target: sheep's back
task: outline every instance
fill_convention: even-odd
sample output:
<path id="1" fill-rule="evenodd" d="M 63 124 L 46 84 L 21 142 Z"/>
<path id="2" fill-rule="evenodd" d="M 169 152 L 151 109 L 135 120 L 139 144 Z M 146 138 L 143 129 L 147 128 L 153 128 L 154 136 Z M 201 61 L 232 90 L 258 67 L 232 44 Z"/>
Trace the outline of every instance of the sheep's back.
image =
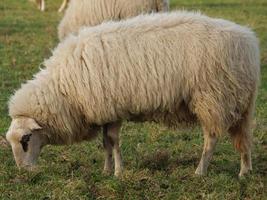
<path id="1" fill-rule="evenodd" d="M 176 113 L 183 102 L 190 112 L 197 114 L 199 108 L 207 109 L 204 104 L 217 109 L 222 117 L 222 123 L 226 123 L 232 120 L 237 120 L 248 104 L 249 98 L 256 86 L 259 74 L 258 51 L 257 40 L 252 32 L 248 29 L 227 21 L 208 18 L 199 14 L 182 12 L 180 13 L 145 15 L 121 22 L 111 22 L 92 28 L 84 29 L 78 36 L 73 56 L 67 57 L 68 67 L 63 70 L 67 79 L 73 80 L 72 89 L 69 95 L 70 101 L 84 110 L 88 117 L 88 121 L 93 121 L 100 124 L 107 121 L 112 121 L 122 118 L 127 118 L 153 112 L 162 113 Z"/>

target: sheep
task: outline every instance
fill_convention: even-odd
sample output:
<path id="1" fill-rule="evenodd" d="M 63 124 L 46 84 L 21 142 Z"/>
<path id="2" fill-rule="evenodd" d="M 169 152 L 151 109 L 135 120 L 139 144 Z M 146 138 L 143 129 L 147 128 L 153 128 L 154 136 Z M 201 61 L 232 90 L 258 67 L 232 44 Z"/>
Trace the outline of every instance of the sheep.
<path id="1" fill-rule="evenodd" d="M 169 0 L 134 0 L 136 1 L 128 0 L 71 0 L 63 18 L 60 23 L 58 27 L 58 36 L 61 41 L 68 35 L 72 33 L 76 34 L 82 26 L 94 26 L 99 24 L 104 21 L 113 20 L 118 20 L 130 17 L 136 16 L 144 12 L 144 13 L 164 11 L 169 11 Z"/>
<path id="2" fill-rule="evenodd" d="M 122 171 L 121 156 L 119 144 L 119 131 L 122 120 L 137 121 L 153 121 L 174 128 L 184 125 L 200 124 L 203 130 L 204 140 L 203 153 L 195 173 L 201 175 L 205 175 L 217 142 L 217 138 L 228 132 L 236 149 L 241 153 L 241 168 L 238 176 L 242 176 L 252 169 L 251 156 L 251 123 L 254 110 L 260 73 L 259 50 L 258 41 L 255 35 L 250 29 L 222 19 L 214 19 L 198 13 L 182 11 L 178 12 L 145 15 L 141 15 L 134 18 L 117 22 L 107 22 L 95 27 L 90 27 L 82 29 L 77 36 L 72 35 L 58 45 L 49 59 L 44 62 L 45 68 L 36 74 L 35 78 L 24 84 L 9 100 L 9 114 L 12 119 L 11 125 L 6 135 L 7 140 L 11 144 L 16 163 L 20 167 L 25 167 L 29 169 L 34 166 L 42 147 L 47 144 L 71 144 L 96 137 L 101 126 L 106 125 L 104 133 L 105 162 L 104 171 L 111 172 L 112 150 L 115 161 L 115 176 L 119 176 Z"/>

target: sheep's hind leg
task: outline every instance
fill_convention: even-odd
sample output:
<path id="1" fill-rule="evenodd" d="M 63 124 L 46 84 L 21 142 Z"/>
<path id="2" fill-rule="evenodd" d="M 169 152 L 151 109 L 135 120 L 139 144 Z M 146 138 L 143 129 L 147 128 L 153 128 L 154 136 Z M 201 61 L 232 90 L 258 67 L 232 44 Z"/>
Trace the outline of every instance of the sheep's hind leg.
<path id="1" fill-rule="evenodd" d="M 252 171 L 252 166 L 251 155 L 251 151 L 250 149 L 245 152 L 242 152 L 241 155 L 241 168 L 240 170 L 239 177 L 241 177 L 246 174 L 250 171 Z"/>
<path id="2" fill-rule="evenodd" d="M 119 131 L 121 126 L 121 122 L 115 122 L 117 123 L 112 123 L 105 125 L 104 130 L 104 145 L 106 145 L 105 150 L 106 148 L 106 154 L 104 171 L 110 171 L 112 163 L 111 161 L 112 159 L 112 149 L 113 151 L 114 156 L 115 172 L 115 176 L 119 176 L 122 172 L 122 161 L 119 143 Z"/>
<path id="3" fill-rule="evenodd" d="M 217 141 L 217 137 L 204 130 L 204 146 L 201 159 L 197 168 L 195 172 L 195 174 L 202 175 L 206 175 L 208 166 L 214 152 Z"/>
<path id="4" fill-rule="evenodd" d="M 242 120 L 235 126 L 230 128 L 229 131 L 231 135 L 235 148 L 240 152 L 241 159 L 239 177 L 241 177 L 246 174 L 250 171 L 252 170 L 251 151 L 252 136 L 251 131 L 251 118 L 248 113 L 245 113 L 245 114 Z"/>

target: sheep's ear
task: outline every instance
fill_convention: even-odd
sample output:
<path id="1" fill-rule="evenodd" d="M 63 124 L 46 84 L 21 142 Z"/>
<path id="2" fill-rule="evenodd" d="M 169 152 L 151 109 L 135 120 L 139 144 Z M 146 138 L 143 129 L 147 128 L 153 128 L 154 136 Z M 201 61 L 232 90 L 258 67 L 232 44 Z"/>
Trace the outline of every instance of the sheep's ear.
<path id="1" fill-rule="evenodd" d="M 27 120 L 27 126 L 28 126 L 30 130 L 39 130 L 43 128 L 34 120 L 35 119 L 30 118 Z"/>

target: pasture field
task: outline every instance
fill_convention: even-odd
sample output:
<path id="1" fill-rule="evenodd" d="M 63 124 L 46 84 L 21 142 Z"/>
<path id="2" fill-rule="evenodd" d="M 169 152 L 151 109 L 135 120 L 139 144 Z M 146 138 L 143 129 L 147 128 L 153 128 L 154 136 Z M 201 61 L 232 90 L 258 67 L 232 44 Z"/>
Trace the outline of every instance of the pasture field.
<path id="1" fill-rule="evenodd" d="M 26 0 L 0 0 L 0 199 L 40 199 L 44 200 L 55 199 L 155 199 L 221 199 L 234 200 L 238 199 L 251 200 L 262 200 L 267 199 L 267 0 L 171 0 L 171 10 L 178 9 L 198 10 L 210 16 L 225 18 L 250 27 L 256 32 L 260 40 L 261 48 L 261 84 L 257 101 L 256 117 L 257 125 L 254 131 L 253 162 L 253 172 L 244 178 L 238 179 L 240 157 L 233 147 L 228 137 L 221 138 L 209 168 L 208 176 L 204 177 L 195 176 L 194 172 L 200 158 L 202 150 L 203 140 L 200 127 L 195 127 L 179 130 L 170 130 L 159 125 L 146 123 L 142 124 L 124 123 L 121 133 L 122 149 L 125 170 L 123 176 L 119 179 L 112 176 L 103 175 L 102 170 L 104 159 L 101 135 L 94 141 L 71 146 L 49 146 L 44 148 L 38 163 L 40 168 L 33 172 L 20 171 L 16 168 L 11 149 L 3 139 L 10 122 L 8 115 L 7 102 L 11 94 L 25 81 L 32 78 L 32 75 L 38 71 L 42 61 L 50 56 L 53 49 L 58 44 L 57 33 L 57 25 L 62 16 L 56 12 L 62 0 L 47 0 L 47 11 L 43 13 L 37 10 L 35 5 Z"/>

